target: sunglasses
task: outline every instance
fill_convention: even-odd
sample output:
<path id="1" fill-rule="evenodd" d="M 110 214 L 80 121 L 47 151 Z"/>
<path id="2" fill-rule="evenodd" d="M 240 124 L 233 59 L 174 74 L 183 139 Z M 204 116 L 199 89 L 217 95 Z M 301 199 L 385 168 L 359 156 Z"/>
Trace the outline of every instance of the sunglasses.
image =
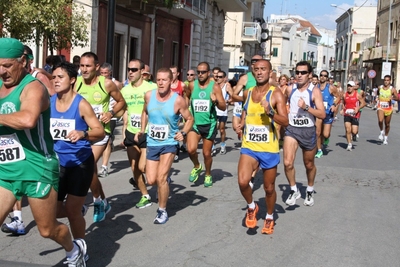
<path id="1" fill-rule="evenodd" d="M 189 74 L 188 72 L 187 76 L 194 76 L 196 74 Z"/>
<path id="2" fill-rule="evenodd" d="M 251 64 L 255 64 L 258 60 L 259 62 L 259 59 L 251 59 Z"/>
<path id="3" fill-rule="evenodd" d="M 202 75 L 208 72 L 209 71 L 201 71 L 197 70 L 197 74 L 200 75 Z"/>
<path id="4" fill-rule="evenodd" d="M 321 74 L 320 77 L 328 77 L 328 75 L 325 75 Z"/>
<path id="5" fill-rule="evenodd" d="M 136 68 L 130 68 L 128 67 L 127 69 L 129 73 L 129 71 L 134 72 L 136 72 L 140 69 Z"/>
<path id="6" fill-rule="evenodd" d="M 224 78 L 224 76 L 214 76 L 217 78 Z"/>
<path id="7" fill-rule="evenodd" d="M 297 75 L 302 74 L 300 75 L 305 75 L 309 73 L 308 71 L 297 71 L 296 69 L 295 74 Z"/>

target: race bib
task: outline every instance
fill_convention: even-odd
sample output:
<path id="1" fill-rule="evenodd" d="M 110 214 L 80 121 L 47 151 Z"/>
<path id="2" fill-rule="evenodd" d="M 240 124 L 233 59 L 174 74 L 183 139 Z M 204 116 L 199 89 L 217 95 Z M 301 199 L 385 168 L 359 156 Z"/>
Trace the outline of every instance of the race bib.
<path id="1" fill-rule="evenodd" d="M 97 118 L 100 119 L 101 113 L 103 112 L 103 108 L 102 105 L 91 105 L 94 112 Z"/>
<path id="2" fill-rule="evenodd" d="M 253 125 L 247 125 L 246 128 L 246 141 L 256 143 L 268 143 L 269 141 L 269 129 L 267 126 Z"/>
<path id="3" fill-rule="evenodd" d="M 26 158 L 22 145 L 21 145 L 17 135 L 14 133 L 15 134 L 7 135 L 1 135 L 0 138 L 0 164 L 3 164 L 15 162 L 23 160 Z"/>
<path id="4" fill-rule="evenodd" d="M 140 130 L 141 126 L 141 114 L 131 114 L 130 118 L 131 124 L 132 127 L 135 128 L 139 128 Z"/>
<path id="5" fill-rule="evenodd" d="M 293 118 L 293 125 L 296 126 L 306 126 L 310 123 L 310 119 L 307 117 L 295 117 L 297 118 Z"/>
<path id="6" fill-rule="evenodd" d="M 234 108 L 233 113 L 236 114 L 241 114 L 242 113 L 242 109 L 241 105 L 235 105 Z"/>
<path id="7" fill-rule="evenodd" d="M 210 100 L 201 100 L 197 99 L 193 101 L 194 111 L 197 112 L 208 112 L 210 111 L 209 108 L 210 105 L 209 104 Z"/>
<path id="8" fill-rule="evenodd" d="M 168 137 L 169 131 L 169 127 L 170 126 L 166 125 L 150 124 L 148 134 L 152 139 L 157 140 L 161 140 L 159 141 L 166 140 Z"/>
<path id="9" fill-rule="evenodd" d="M 324 108 L 326 111 L 328 107 L 328 102 L 323 101 L 325 102 L 323 102 Z"/>
<path id="10" fill-rule="evenodd" d="M 349 115 L 350 115 L 354 116 L 355 114 L 355 110 L 353 109 L 346 109 L 345 113 Z"/>
<path id="11" fill-rule="evenodd" d="M 383 108 L 389 108 L 390 106 L 389 102 L 380 102 L 380 107 Z"/>
<path id="12" fill-rule="evenodd" d="M 68 141 L 70 140 L 65 137 L 69 134 L 68 133 L 75 129 L 75 120 L 71 119 L 64 119 L 50 118 L 50 132 L 52 136 L 53 140 L 58 140 Z"/>

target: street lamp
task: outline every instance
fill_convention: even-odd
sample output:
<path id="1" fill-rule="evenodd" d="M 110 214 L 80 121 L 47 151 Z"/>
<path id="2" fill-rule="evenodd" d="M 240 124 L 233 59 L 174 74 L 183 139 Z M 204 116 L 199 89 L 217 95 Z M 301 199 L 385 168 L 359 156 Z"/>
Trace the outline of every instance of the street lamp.
<path id="1" fill-rule="evenodd" d="M 347 42 L 346 61 L 346 65 L 344 78 L 345 84 L 344 82 L 345 86 L 347 84 L 348 76 L 348 69 L 350 57 L 350 46 L 351 28 L 351 16 L 349 11 L 339 7 L 335 4 L 331 4 L 332 7 L 340 9 L 346 12 L 348 16 L 348 27 L 347 38 Z"/>

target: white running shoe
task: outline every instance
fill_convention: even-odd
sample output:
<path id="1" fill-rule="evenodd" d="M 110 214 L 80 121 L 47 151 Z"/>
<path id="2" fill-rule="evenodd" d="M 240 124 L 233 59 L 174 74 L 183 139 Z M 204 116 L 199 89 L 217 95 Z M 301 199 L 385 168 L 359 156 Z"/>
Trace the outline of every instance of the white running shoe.
<path id="1" fill-rule="evenodd" d="M 25 235 L 26 233 L 24 223 L 17 218 L 19 217 L 9 217 L 11 218 L 11 222 L 9 223 L 4 223 L 1 227 L 1 231 L 5 233 L 10 233 L 14 235 Z"/>
<path id="2" fill-rule="evenodd" d="M 73 259 L 68 259 L 67 257 L 67 260 L 62 263 L 64 264 L 68 264 L 68 267 L 86 267 L 85 256 L 87 253 L 87 248 L 86 244 L 84 240 L 80 238 L 78 238 L 73 241 L 79 248 L 79 252 L 77 256 Z"/>
<path id="3" fill-rule="evenodd" d="M 388 145 L 388 142 L 386 138 L 383 142 L 383 145 Z"/>
<path id="4" fill-rule="evenodd" d="M 313 206 L 314 204 L 314 200 L 313 195 L 314 191 L 311 192 L 307 191 L 306 193 L 306 197 L 304 201 L 304 205 L 307 206 Z"/>
<path id="5" fill-rule="evenodd" d="M 169 219 L 168 216 L 167 212 L 165 210 L 163 211 L 159 209 L 157 209 L 157 215 L 153 222 L 155 223 L 153 224 L 165 224 L 168 220 Z"/>
<path id="6" fill-rule="evenodd" d="M 347 151 L 352 151 L 352 145 L 350 142 L 347 147 Z"/>
<path id="7" fill-rule="evenodd" d="M 289 195 L 285 203 L 290 206 L 292 206 L 296 204 L 296 200 L 300 198 L 301 196 L 300 192 L 299 191 L 298 189 L 296 193 L 294 190 L 291 190 Z"/>
<path id="8" fill-rule="evenodd" d="M 385 140 L 384 139 L 384 137 L 383 133 L 380 133 L 379 137 L 377 138 L 381 141 Z"/>

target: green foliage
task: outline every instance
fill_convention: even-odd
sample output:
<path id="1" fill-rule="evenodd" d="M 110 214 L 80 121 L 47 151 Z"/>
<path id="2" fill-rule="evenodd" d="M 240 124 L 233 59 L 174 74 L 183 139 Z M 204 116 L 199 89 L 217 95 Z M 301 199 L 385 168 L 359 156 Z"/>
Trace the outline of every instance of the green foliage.
<path id="1" fill-rule="evenodd" d="M 34 40 L 38 45 L 46 41 L 51 52 L 55 49 L 59 50 L 63 49 L 67 49 L 73 46 L 86 46 L 89 40 L 89 34 L 88 30 L 89 26 L 90 18 L 82 6 L 75 5 L 72 0 L 0 0 L 0 21 L 2 28 L 0 34 L 1 37 L 13 37 L 25 42 Z"/>

